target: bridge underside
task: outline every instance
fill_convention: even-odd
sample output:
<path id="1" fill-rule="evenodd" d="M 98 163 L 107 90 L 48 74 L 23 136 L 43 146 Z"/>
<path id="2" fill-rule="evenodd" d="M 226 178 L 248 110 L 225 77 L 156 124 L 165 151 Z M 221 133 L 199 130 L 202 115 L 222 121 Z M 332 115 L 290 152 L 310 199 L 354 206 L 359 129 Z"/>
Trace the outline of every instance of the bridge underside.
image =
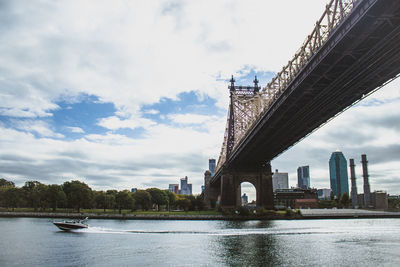
<path id="1" fill-rule="evenodd" d="M 331 33 L 329 38 L 326 42 L 288 85 L 285 90 L 275 102 L 260 118 L 251 130 L 235 148 L 230 156 L 211 181 L 211 186 L 221 185 L 221 196 L 223 196 L 224 173 L 232 173 L 253 170 L 258 170 L 265 164 L 297 142 L 334 116 L 364 97 L 397 75 L 400 71 L 400 1 L 370 0 L 365 0 L 360 2 L 343 22 Z M 222 199 L 222 205 L 231 204 Z"/>
<path id="2" fill-rule="evenodd" d="M 252 165 L 259 166 L 275 157 L 331 118 L 365 96 L 369 93 L 397 75 L 400 71 L 400 1 L 380 1 L 370 7 L 367 3 L 372 1 L 364 1 L 365 5 L 360 5 L 342 25 L 336 29 L 326 43 L 291 83 L 276 102 L 264 115 L 255 127 L 237 148 L 228 160 L 227 165 L 237 168 L 247 168 Z"/>

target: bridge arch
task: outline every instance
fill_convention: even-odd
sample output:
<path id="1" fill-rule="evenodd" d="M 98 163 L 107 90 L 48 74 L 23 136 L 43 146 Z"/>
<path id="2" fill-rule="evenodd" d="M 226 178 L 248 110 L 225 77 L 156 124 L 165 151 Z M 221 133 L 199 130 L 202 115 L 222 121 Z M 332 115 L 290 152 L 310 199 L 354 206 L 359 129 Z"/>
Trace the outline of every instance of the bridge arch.
<path id="1" fill-rule="evenodd" d="M 240 207 L 240 203 L 242 206 L 246 203 L 243 203 L 242 195 L 246 194 L 247 198 L 247 204 L 249 204 L 254 200 L 256 203 L 257 199 L 257 190 L 255 181 L 248 181 L 248 179 L 243 179 L 243 180 L 239 185 L 237 189 L 237 194 L 239 198 L 238 201 Z"/>

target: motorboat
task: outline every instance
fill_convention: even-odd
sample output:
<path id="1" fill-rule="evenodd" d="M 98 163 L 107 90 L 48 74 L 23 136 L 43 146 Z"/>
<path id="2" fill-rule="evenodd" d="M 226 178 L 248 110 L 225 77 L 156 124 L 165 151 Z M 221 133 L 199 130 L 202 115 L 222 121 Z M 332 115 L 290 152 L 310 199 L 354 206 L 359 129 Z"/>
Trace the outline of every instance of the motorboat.
<path id="1" fill-rule="evenodd" d="M 61 221 L 56 222 L 55 220 L 53 223 L 55 225 L 60 229 L 64 231 L 67 231 L 79 229 L 88 228 L 88 224 L 86 223 L 88 219 L 88 217 L 84 218 L 86 219 L 80 220 Z"/>

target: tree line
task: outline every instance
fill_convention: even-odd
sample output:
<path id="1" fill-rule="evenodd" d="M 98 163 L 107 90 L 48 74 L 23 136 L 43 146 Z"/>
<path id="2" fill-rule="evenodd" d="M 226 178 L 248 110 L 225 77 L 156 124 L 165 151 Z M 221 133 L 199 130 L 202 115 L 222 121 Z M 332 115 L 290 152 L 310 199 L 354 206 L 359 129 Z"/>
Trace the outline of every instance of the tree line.
<path id="1" fill-rule="evenodd" d="M 46 185 L 38 181 L 28 181 L 21 187 L 17 187 L 14 182 L 1 178 L 0 181 L 0 207 L 14 210 L 16 208 L 32 208 L 36 211 L 56 210 L 60 208 L 67 209 L 75 209 L 78 213 L 82 209 L 103 209 L 105 213 L 106 209 L 118 210 L 120 214 L 123 209 L 128 209 L 132 211 L 139 210 L 149 210 L 154 209 L 159 210 L 203 210 L 205 206 L 200 196 L 196 196 L 178 195 L 168 190 L 163 190 L 156 188 L 151 188 L 143 190 L 138 190 L 133 193 L 128 190 L 111 190 L 101 191 L 93 190 L 85 183 L 78 180 L 67 181 L 60 185 L 56 184 Z"/>
<path id="2" fill-rule="evenodd" d="M 351 207 L 351 198 L 350 198 L 348 193 L 346 192 L 343 194 L 338 193 L 338 195 L 336 198 L 331 190 L 330 199 L 326 199 L 322 200 L 319 201 L 319 207 L 322 208 L 331 208 L 335 207 L 340 208 L 348 208 L 350 205 Z"/>

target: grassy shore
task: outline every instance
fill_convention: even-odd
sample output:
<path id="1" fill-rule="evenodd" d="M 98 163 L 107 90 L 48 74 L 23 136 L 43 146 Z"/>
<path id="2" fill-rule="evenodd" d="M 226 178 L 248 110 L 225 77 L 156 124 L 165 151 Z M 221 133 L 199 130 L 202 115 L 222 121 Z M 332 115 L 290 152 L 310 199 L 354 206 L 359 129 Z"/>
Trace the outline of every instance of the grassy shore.
<path id="1" fill-rule="evenodd" d="M 81 209 L 79 213 L 90 214 L 111 214 L 109 215 L 118 214 L 144 215 L 220 215 L 222 213 L 214 210 L 200 211 L 152 211 L 154 210 L 148 211 L 141 211 L 121 210 L 121 213 L 119 213 L 119 210 L 109 209 L 103 210 L 105 209 Z M 62 209 L 60 208 L 55 211 L 51 210 L 53 209 L 39 210 L 39 208 L 36 212 L 33 208 L 16 208 L 14 209 L 0 208 L 0 212 L 17 212 L 30 213 L 28 212 L 37 213 L 78 213 L 76 209 Z"/>
<path id="2" fill-rule="evenodd" d="M 94 219 L 149 219 L 172 220 L 245 220 L 296 219 L 301 218 L 300 214 L 294 212 L 290 214 L 284 211 L 265 211 L 261 214 L 245 214 L 247 215 L 225 212 L 219 212 L 214 210 L 200 211 L 140 211 L 122 210 L 120 214 L 118 210 L 88 209 L 81 209 L 79 213 L 75 210 L 69 209 L 58 209 L 54 212 L 48 209 L 43 211 L 36 211 L 32 208 L 17 208 L 13 210 L 11 209 L 0 208 L 0 217 L 19 217 L 64 218 L 77 218 L 88 217 Z"/>

